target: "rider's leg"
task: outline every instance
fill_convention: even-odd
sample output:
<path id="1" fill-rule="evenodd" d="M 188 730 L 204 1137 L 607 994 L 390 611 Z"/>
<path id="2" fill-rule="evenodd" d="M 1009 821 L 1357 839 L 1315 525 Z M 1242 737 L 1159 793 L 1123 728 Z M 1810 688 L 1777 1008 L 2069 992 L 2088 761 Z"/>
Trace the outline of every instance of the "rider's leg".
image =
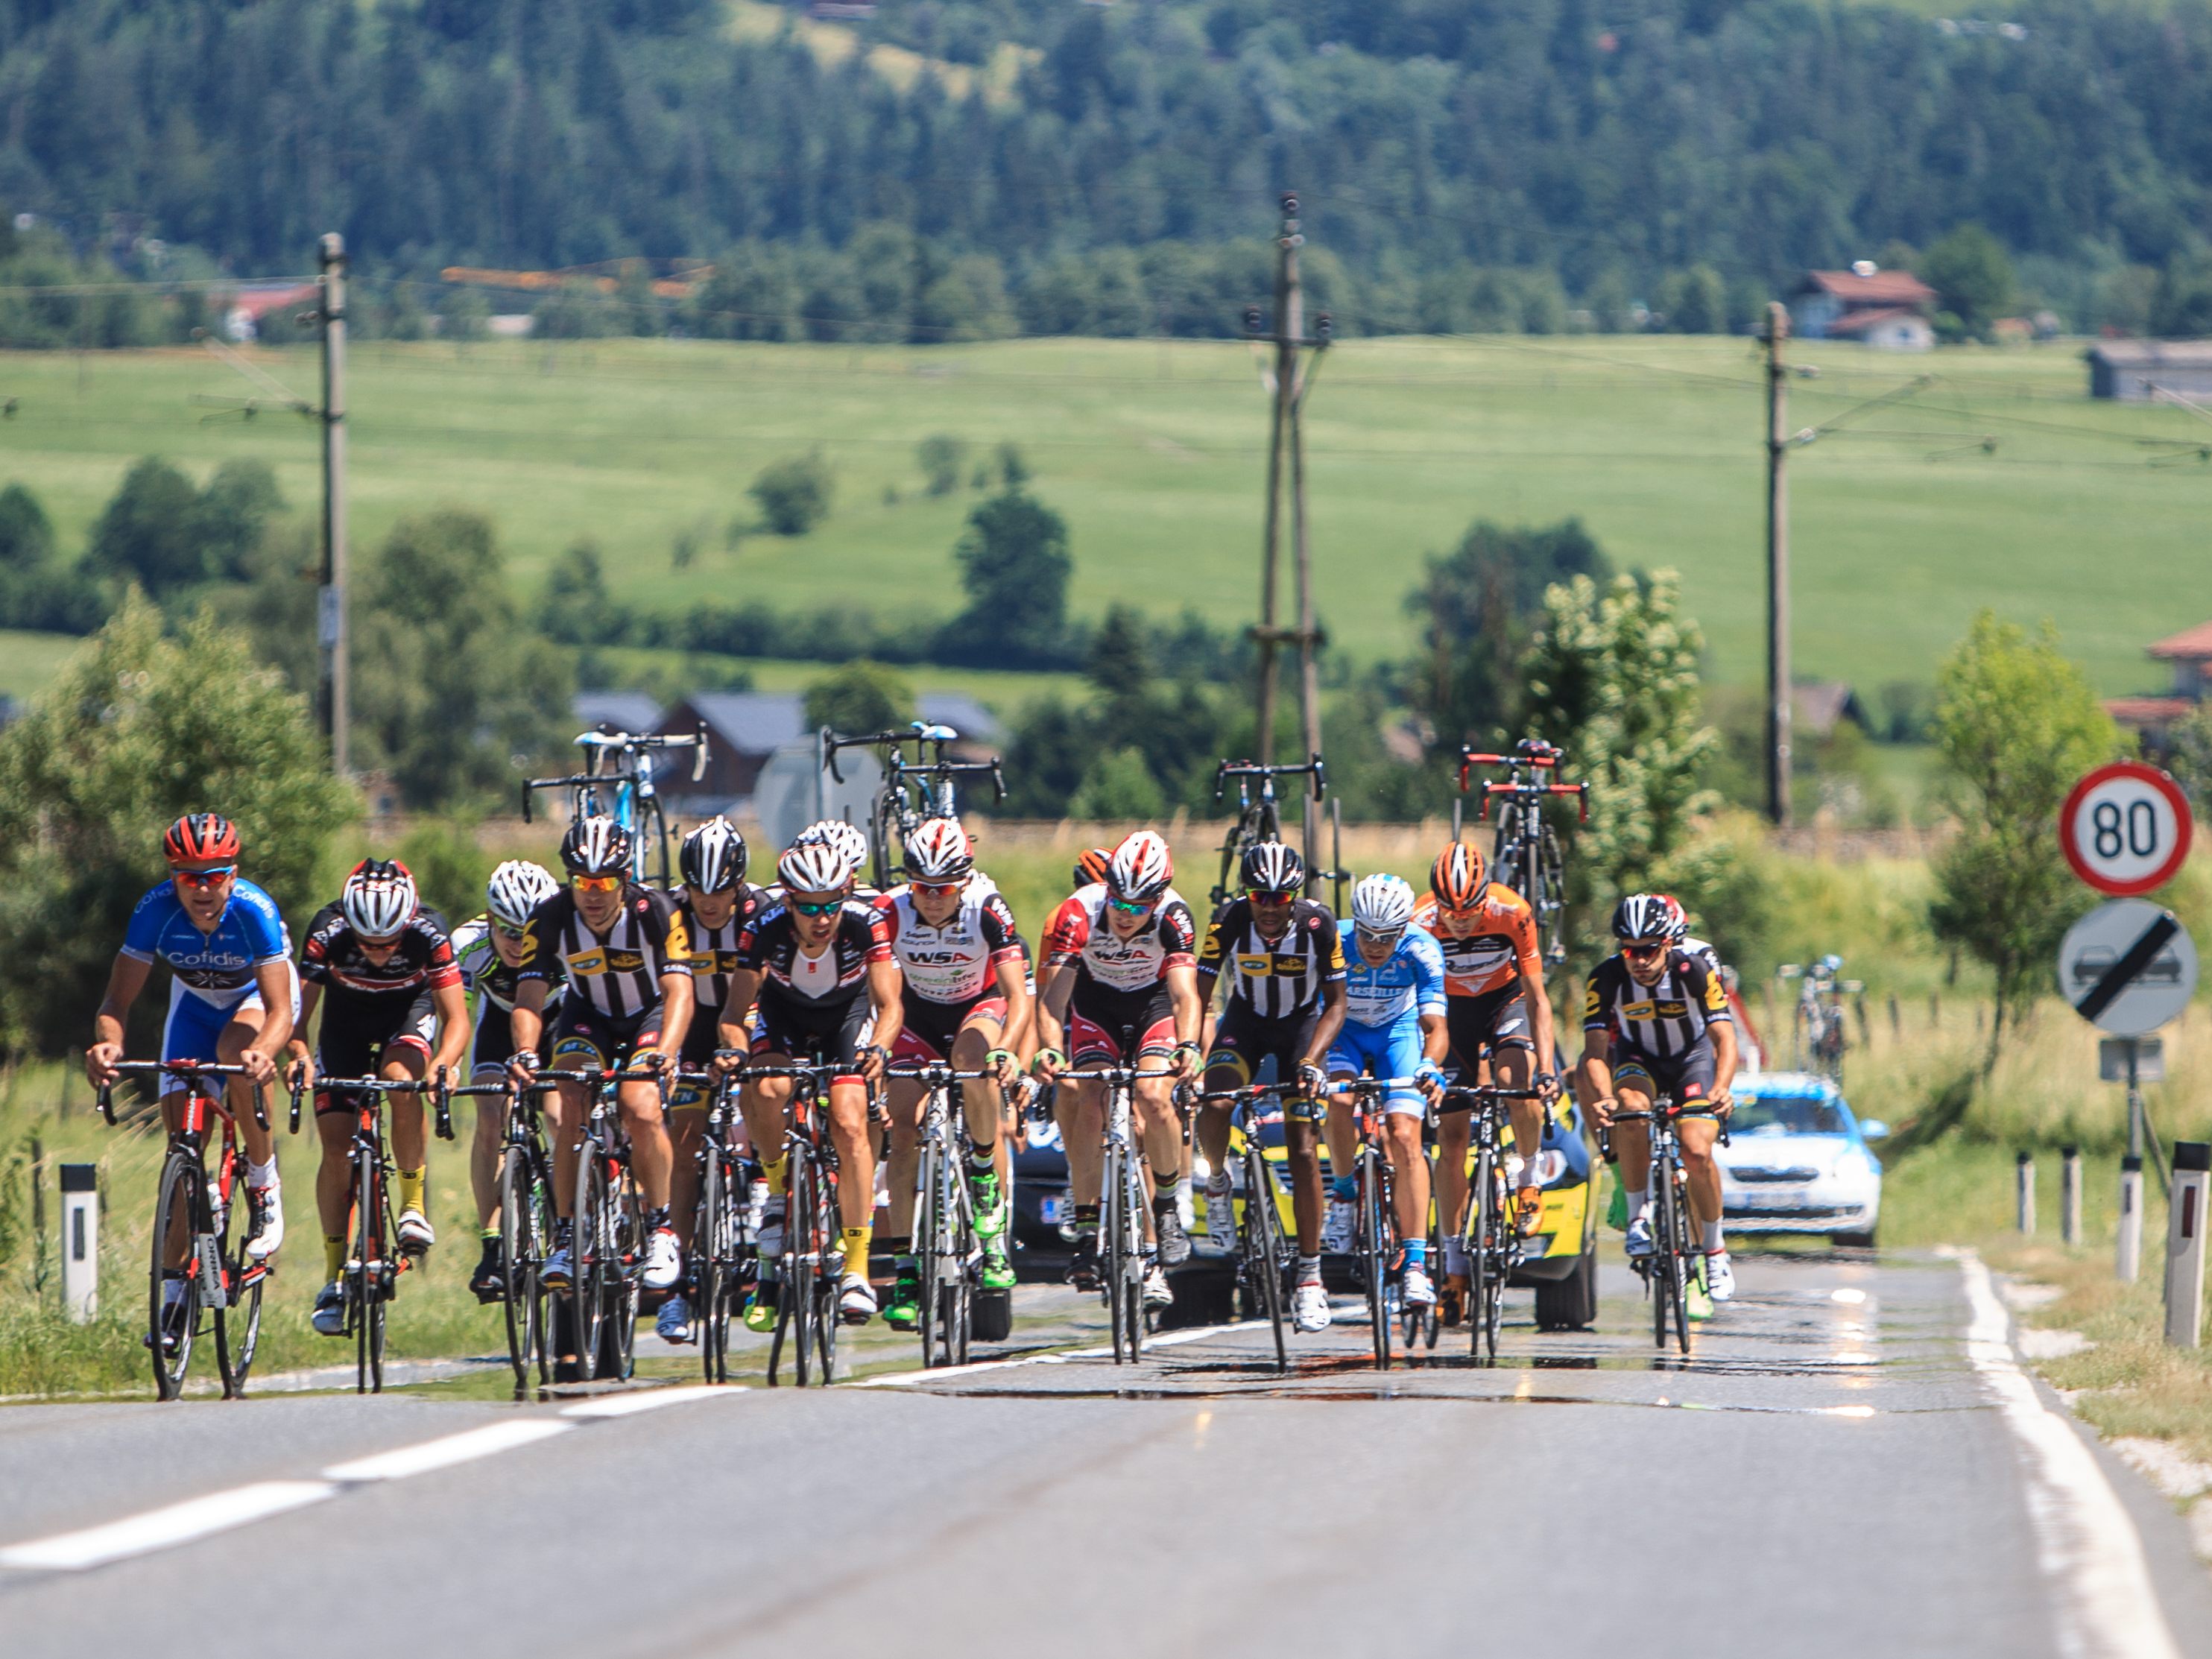
<path id="1" fill-rule="evenodd" d="M 705 1091 L 693 1086 L 679 1088 L 671 1097 L 666 1127 L 672 1162 L 669 1178 L 670 1222 L 680 1244 L 688 1249 L 694 1234 L 702 1183 L 698 1152 L 704 1140 L 708 1103 Z"/>
<path id="2" fill-rule="evenodd" d="M 866 1279 L 874 1205 L 876 1162 L 873 1130 L 869 1119 L 866 1086 L 855 1077 L 842 1076 L 828 1090 L 828 1118 L 830 1134 L 840 1164 L 838 1204 L 846 1275 Z"/>
<path id="3" fill-rule="evenodd" d="M 665 1212 L 670 1203 L 673 1153 L 659 1089 L 650 1081 L 631 1081 L 618 1085 L 617 1104 L 631 1146 L 631 1165 L 647 1209 Z"/>
<path id="4" fill-rule="evenodd" d="M 969 1173 L 979 1176 L 983 1161 L 997 1170 L 1003 1117 L 1002 1091 L 996 1080 L 988 1078 L 969 1080 L 961 1086 L 963 1115 L 971 1147 L 983 1157 Z M 989 1053 L 1001 1040 L 1002 1026 L 999 1020 L 980 1013 L 961 1027 L 953 1044 L 952 1062 L 958 1070 L 981 1070 Z M 1000 1174 L 1001 1191 L 1005 1191 L 1005 1176 Z"/>
<path id="5" fill-rule="evenodd" d="M 1721 1174 L 1713 1152 L 1720 1125 L 1710 1117 L 1686 1115 L 1677 1120 L 1676 1128 L 1692 1215 L 1705 1232 L 1704 1248 L 1709 1250 L 1720 1249 L 1723 1199 Z"/>
<path id="6" fill-rule="evenodd" d="M 1060 1085 L 1055 1091 L 1054 1110 L 1069 1170 L 1070 1201 L 1079 1211 L 1089 1207 L 1094 1213 L 1099 1203 L 1103 1172 L 1103 1088 L 1096 1081 L 1085 1080 Z"/>
<path id="7" fill-rule="evenodd" d="M 1455 1112 L 1438 1119 L 1436 1156 L 1436 1209 L 1441 1237 L 1446 1241 L 1446 1256 L 1453 1264 L 1449 1271 L 1465 1273 L 1465 1265 L 1458 1261 L 1455 1247 L 1464 1232 L 1466 1207 L 1469 1189 L 1468 1154 L 1472 1141 L 1472 1113 Z"/>
<path id="8" fill-rule="evenodd" d="M 1414 1241 L 1422 1242 L 1419 1255 L 1425 1258 L 1430 1212 L 1431 1188 L 1430 1170 L 1422 1140 L 1423 1114 L 1419 1103 L 1405 1104 L 1393 1101 L 1384 1117 L 1385 1148 L 1392 1171 L 1398 1235 L 1412 1256 Z"/>
<path id="9" fill-rule="evenodd" d="M 583 1085 L 563 1081 L 544 1096 L 543 1109 L 547 1125 L 557 1215 L 564 1220 L 573 1217 L 575 1200 L 576 1164 L 582 1138 L 582 1127 L 590 1108 Z"/>
<path id="10" fill-rule="evenodd" d="M 787 1192 L 787 1110 L 793 1086 L 790 1079 L 764 1078 L 745 1084 L 739 1091 L 739 1113 L 772 1194 L 781 1196 Z M 779 1053 L 767 1053 L 756 1056 L 763 1066 L 790 1066 L 791 1057 Z"/>
<path id="11" fill-rule="evenodd" d="M 481 1231 L 489 1231 L 497 1225 L 499 1204 L 498 1172 L 507 1126 L 507 1101 L 505 1096 L 476 1096 L 477 1108 L 471 1146 L 471 1182 Z M 493 1085 L 501 1080 L 504 1068 L 497 1066 L 479 1066 L 471 1076 L 472 1085 Z"/>
<path id="12" fill-rule="evenodd" d="M 887 1089 L 890 1123 L 886 1176 L 888 1189 L 886 1244 L 911 1240 L 917 1195 L 915 1188 L 919 1164 L 920 1113 L 926 1090 L 919 1083 L 905 1079 L 893 1079 Z"/>
<path id="13" fill-rule="evenodd" d="M 248 1185 L 266 1185 L 274 1181 L 276 1158 L 273 1126 L 263 1127 L 254 1117 L 252 1083 L 243 1076 L 228 1079 L 225 1095 L 249 1163 Z M 240 1064 L 246 1049 L 259 1036 L 266 1016 L 256 999 L 250 1011 L 241 1007 L 224 1026 L 217 1042 L 217 1059 L 225 1065 Z M 255 1181 L 253 1171 L 265 1172 L 270 1181 Z"/>
<path id="14" fill-rule="evenodd" d="M 1649 1120 L 1616 1123 L 1610 1133 L 1618 1164 L 1619 1176 L 1627 1200 L 1629 1219 L 1632 1224 L 1648 1202 L 1651 1160 Z M 1620 1112 L 1649 1114 L 1653 1105 L 1647 1085 L 1640 1080 L 1615 1078 L 1615 1097 Z"/>
<path id="15" fill-rule="evenodd" d="M 423 1096 L 412 1091 L 386 1097 L 397 1186 L 398 1210 L 404 1215 L 410 1211 L 427 1218 L 426 1170 L 427 1152 Z M 428 1073 L 428 1051 L 413 1042 L 403 1040 L 386 1045 L 378 1074 L 389 1081 L 420 1081 Z"/>
<path id="16" fill-rule="evenodd" d="M 1319 1257 L 1322 1214 L 1322 1190 L 1315 1125 L 1304 1118 L 1285 1117 L 1286 1159 L 1291 1191 L 1297 1252 L 1303 1261 Z"/>
<path id="17" fill-rule="evenodd" d="M 317 1208 L 325 1250 L 326 1280 L 336 1280 L 344 1260 L 351 1216 L 350 1157 L 354 1111 L 349 1097 L 332 1103 L 336 1109 L 325 1109 L 319 1093 L 313 1103 L 315 1128 L 321 1149 L 316 1182 Z"/>

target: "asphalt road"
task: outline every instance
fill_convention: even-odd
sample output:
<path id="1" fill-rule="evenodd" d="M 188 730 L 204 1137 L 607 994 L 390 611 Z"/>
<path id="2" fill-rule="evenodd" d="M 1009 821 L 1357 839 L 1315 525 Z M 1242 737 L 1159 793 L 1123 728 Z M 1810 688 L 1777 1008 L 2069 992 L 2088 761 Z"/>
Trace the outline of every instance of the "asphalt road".
<path id="1" fill-rule="evenodd" d="M 1743 1257 L 1740 1294 L 1682 1359 L 1656 1357 L 1632 1279 L 1609 1269 L 1597 1331 L 1540 1335 L 1519 1296 L 1501 1364 L 1476 1369 L 1452 1332 L 1429 1364 L 1376 1374 L 1355 1304 L 1279 1379 L 1252 1329 L 1203 1333 L 1120 1369 L 1087 1348 L 1098 1317 L 1067 1293 L 1024 1291 L 1024 1347 L 996 1363 L 926 1378 L 885 1370 L 828 1390 L 648 1390 L 516 1405 L 417 1394 L 272 1395 L 245 1403 L 29 1405 L 0 1412 L 0 1654 L 267 1653 L 412 1658 L 881 1651 L 932 1655 L 1369 1654 L 1994 1656 L 2212 1655 L 2212 1589 L 2170 1506 L 2087 1438 L 2014 1365 L 1979 1264 L 1934 1258 Z M 865 1361 L 889 1364 L 906 1346 L 871 1342 Z"/>

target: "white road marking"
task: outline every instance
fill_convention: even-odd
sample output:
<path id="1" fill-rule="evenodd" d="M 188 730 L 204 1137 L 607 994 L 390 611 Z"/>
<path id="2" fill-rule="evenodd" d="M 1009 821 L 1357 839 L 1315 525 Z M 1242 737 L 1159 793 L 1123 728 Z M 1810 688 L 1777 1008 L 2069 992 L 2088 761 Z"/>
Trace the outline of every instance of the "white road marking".
<path id="1" fill-rule="evenodd" d="M 1036 1364 L 1112 1358 L 1115 1350 L 1106 1347 L 1054 1351 L 1012 1358 L 975 1363 L 961 1366 L 918 1369 L 869 1376 L 847 1385 L 856 1388 L 895 1388 Z M 1271 1328 L 1267 1321 L 1246 1321 L 1226 1325 L 1195 1328 L 1145 1339 L 1140 1352 L 1231 1334 Z"/>
<path id="2" fill-rule="evenodd" d="M 495 1455 L 572 1431 L 574 1425 L 546 1418 L 527 1417 L 503 1421 L 327 1468 L 323 1472 L 324 1479 L 348 1485 L 403 1479 Z"/>
<path id="3" fill-rule="evenodd" d="M 585 1419 L 621 1418 L 706 1399 L 734 1396 L 749 1391 L 744 1386 L 695 1384 L 595 1398 L 563 1407 L 561 1415 L 566 1418 Z"/>
<path id="4" fill-rule="evenodd" d="M 1964 1251 L 1959 1258 L 1972 1314 L 1966 1334 L 1967 1354 L 2027 1455 L 2029 1509 L 2042 1572 L 2059 1590 L 2061 1648 L 2082 1659 L 2178 1659 L 2178 1650 L 2151 1583 L 2138 1533 L 2091 1451 L 2070 1426 L 2046 1407 L 2013 1355 L 2008 1316 L 1978 1255 Z"/>
<path id="5" fill-rule="evenodd" d="M 125 1558 L 168 1548 L 319 1502 L 336 1495 L 342 1488 L 328 1480 L 263 1481 L 192 1499 L 106 1524 L 0 1550 L 0 1566 L 29 1570 L 76 1571 L 99 1566 Z"/>

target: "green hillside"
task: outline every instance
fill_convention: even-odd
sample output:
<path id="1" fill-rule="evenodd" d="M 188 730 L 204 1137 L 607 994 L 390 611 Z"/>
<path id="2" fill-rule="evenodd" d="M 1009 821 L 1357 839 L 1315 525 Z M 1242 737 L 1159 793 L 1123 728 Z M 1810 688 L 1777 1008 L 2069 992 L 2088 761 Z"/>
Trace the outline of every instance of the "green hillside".
<path id="1" fill-rule="evenodd" d="M 927 496 L 913 448 L 928 433 L 1019 443 L 1073 535 L 1079 614 L 1126 599 L 1164 615 L 1191 604 L 1226 626 L 1255 612 L 1266 404 L 1248 349 L 1237 344 L 1034 341 L 924 349 L 641 341 L 545 346 L 373 345 L 355 355 L 350 424 L 355 538 L 372 542 L 406 512 L 453 501 L 493 514 L 519 580 L 534 586 L 551 559 L 579 537 L 599 542 L 621 592 L 647 606 L 677 607 L 708 597 L 951 612 L 960 598 L 949 553 L 975 492 Z M 2143 642 L 2212 612 L 2212 562 L 2201 556 L 2212 470 L 2196 453 L 2140 441 L 2211 436 L 2185 411 L 2091 402 L 2075 346 L 1893 359 L 1850 348 L 1801 348 L 1820 378 L 1793 382 L 1793 427 L 1813 426 L 1927 372 L 1937 383 L 1792 455 L 1799 665 L 1867 685 L 1930 677 L 1935 659 L 1982 604 L 2028 621 L 2051 617 L 2106 690 L 2144 684 Z M 1475 517 L 1535 523 L 1580 514 L 1619 564 L 1681 569 L 1719 680 L 1748 684 L 1761 672 L 1762 398 L 1752 345 L 1735 339 L 1354 340 L 1328 354 L 1310 398 L 1311 500 L 1320 605 L 1335 640 L 1362 660 L 1403 652 L 1410 637 L 1402 600 L 1426 553 L 1444 550 Z M 200 352 L 0 356 L 0 386 L 19 411 L 0 427 L 0 474 L 38 492 L 71 551 L 134 458 L 158 453 L 202 473 L 232 456 L 269 459 L 293 507 L 310 508 L 319 486 L 314 427 L 287 414 L 213 420 L 194 397 L 247 390 L 234 371 Z M 768 460 L 819 446 L 838 473 L 834 513 L 811 537 L 723 542 L 724 526 L 752 513 L 744 487 Z M 261 359 L 291 386 L 313 388 L 313 353 L 302 347 Z M 702 546 L 690 568 L 675 568 L 671 549 L 688 533 Z"/>

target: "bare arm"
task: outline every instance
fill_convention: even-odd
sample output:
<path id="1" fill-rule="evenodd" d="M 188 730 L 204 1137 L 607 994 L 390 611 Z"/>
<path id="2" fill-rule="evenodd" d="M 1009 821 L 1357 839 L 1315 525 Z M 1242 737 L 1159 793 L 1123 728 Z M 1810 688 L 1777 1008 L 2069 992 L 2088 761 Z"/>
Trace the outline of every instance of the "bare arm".
<path id="1" fill-rule="evenodd" d="M 465 993 L 458 981 L 451 985 L 434 988 L 434 1004 L 440 1024 L 440 1044 L 433 1060 L 433 1075 L 441 1069 L 451 1074 L 459 1071 L 471 1036 Z"/>
<path id="2" fill-rule="evenodd" d="M 1039 1073 L 1049 1080 L 1066 1062 L 1066 1013 L 1075 981 L 1075 967 L 1071 962 L 1048 966 L 1043 990 L 1036 1001 L 1035 1018 Z"/>
<path id="3" fill-rule="evenodd" d="M 862 1072 L 872 1081 L 879 1078 L 890 1050 L 896 1046 L 902 1024 L 903 975 L 895 957 L 887 957 L 869 965 L 868 990 L 873 1009 L 873 1029 L 871 1039 L 872 1051 L 863 1055 Z"/>
<path id="4" fill-rule="evenodd" d="M 97 1087 L 113 1081 L 113 1063 L 121 1058 L 125 1035 L 125 1024 L 130 1010 L 143 990 L 151 971 L 152 963 L 118 953 L 112 965 L 106 993 L 95 1017 L 94 1042 L 86 1054 L 87 1078 Z"/>
<path id="5" fill-rule="evenodd" d="M 1347 1006 L 1347 996 L 1345 982 L 1340 981 L 1324 987 L 1322 1006 L 1304 1059 L 1304 1063 L 1318 1066 L 1322 1064 L 1330 1048 L 1341 1030 Z"/>
<path id="6" fill-rule="evenodd" d="M 307 981 L 302 983 L 301 992 L 301 1012 L 297 1021 L 293 1024 L 288 1047 L 291 1064 L 287 1071 L 302 1089 L 313 1085 L 315 1072 L 313 1053 L 307 1034 L 320 998 L 322 987 L 318 981 Z"/>
<path id="7" fill-rule="evenodd" d="M 718 1027 L 718 1040 L 721 1048 L 747 1050 L 750 1041 L 744 1024 L 757 996 L 763 975 L 757 970 L 738 967 L 732 974 L 728 997 L 723 1006 Z"/>
<path id="8" fill-rule="evenodd" d="M 1710 1029 L 1714 1032 L 1716 1053 L 1716 1079 L 1712 1097 L 1715 1106 L 1724 1116 L 1732 1105 L 1731 1086 L 1739 1065 L 1740 1049 L 1735 1025 L 1732 1020 L 1715 1021 Z"/>
<path id="9" fill-rule="evenodd" d="M 537 1052 L 544 1030 L 543 1010 L 549 993 L 546 981 L 532 977 L 518 981 L 514 1004 L 510 1015 L 510 1030 L 514 1057 L 509 1063 L 509 1071 L 518 1083 L 526 1082 L 536 1066 Z"/>
<path id="10" fill-rule="evenodd" d="M 1555 1073 L 1557 1054 L 1555 1016 L 1547 988 L 1541 977 L 1523 975 L 1523 984 L 1530 1007 L 1534 1037 L 1535 1042 L 1539 1073 L 1548 1079 Z"/>
<path id="11" fill-rule="evenodd" d="M 1586 1046 L 1583 1062 L 1586 1079 L 1593 1097 L 1589 1114 L 1601 1128 L 1610 1126 L 1613 1115 L 1613 1084 L 1610 1062 L 1610 1036 L 1601 1030 L 1586 1029 Z"/>
<path id="12" fill-rule="evenodd" d="M 654 1052 L 672 1066 L 678 1059 L 692 1017 L 695 1005 L 692 976 L 687 966 L 664 974 L 659 981 L 662 988 L 661 1030 Z"/>
<path id="13" fill-rule="evenodd" d="M 1003 1024 L 1000 1046 L 1016 1056 L 1018 1063 L 1033 1053 L 1036 1000 L 1029 989 L 1023 960 L 1012 957 L 996 965 L 996 983 L 1007 1005 L 1007 1013 Z"/>

